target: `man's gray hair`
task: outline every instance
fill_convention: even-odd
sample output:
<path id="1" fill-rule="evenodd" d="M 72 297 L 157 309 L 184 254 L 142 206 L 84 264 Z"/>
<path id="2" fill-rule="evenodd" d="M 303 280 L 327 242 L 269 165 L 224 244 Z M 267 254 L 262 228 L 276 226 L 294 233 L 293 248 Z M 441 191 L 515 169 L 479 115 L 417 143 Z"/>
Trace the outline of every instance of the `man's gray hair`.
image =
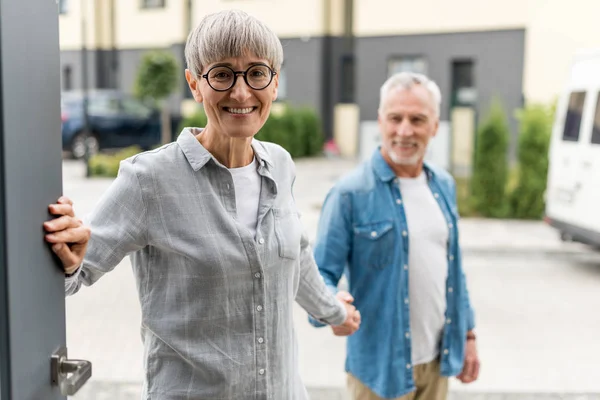
<path id="1" fill-rule="evenodd" d="M 187 67 L 195 77 L 200 76 L 205 66 L 225 59 L 250 55 L 267 60 L 275 71 L 279 71 L 283 62 L 283 51 L 281 43 L 276 34 L 262 22 L 247 13 L 237 10 L 227 10 L 205 16 L 194 30 L 188 35 L 185 51 Z"/>
<path id="2" fill-rule="evenodd" d="M 437 84 L 426 76 L 420 73 L 408 72 L 401 72 L 393 75 L 385 81 L 380 90 L 380 95 L 379 112 L 381 112 L 384 103 L 389 93 L 398 88 L 408 90 L 412 89 L 414 86 L 419 85 L 425 87 L 430 94 L 433 101 L 433 106 L 435 114 L 438 118 L 440 116 L 441 92 Z"/>

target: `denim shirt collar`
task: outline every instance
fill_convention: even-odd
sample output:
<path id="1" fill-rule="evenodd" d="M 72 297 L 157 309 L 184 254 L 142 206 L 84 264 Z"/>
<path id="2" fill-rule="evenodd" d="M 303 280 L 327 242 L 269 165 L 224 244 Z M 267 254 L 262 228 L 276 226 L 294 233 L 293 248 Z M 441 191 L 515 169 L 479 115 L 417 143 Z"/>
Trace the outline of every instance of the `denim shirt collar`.
<path id="1" fill-rule="evenodd" d="M 389 182 L 397 178 L 396 174 L 383 157 L 381 153 L 381 147 L 379 146 L 374 152 L 372 158 L 372 165 L 376 176 L 383 182 Z M 423 168 L 429 181 L 435 178 L 435 174 L 433 170 L 427 161 L 424 161 Z"/>
<path id="2" fill-rule="evenodd" d="M 177 143 L 183 152 L 193 170 L 196 171 L 200 170 L 210 159 L 214 159 L 213 155 L 199 142 L 192 131 L 194 129 L 203 130 L 200 128 L 184 128 L 177 140 Z M 266 163 L 269 167 L 273 167 L 273 163 L 272 159 L 260 142 L 253 138 L 251 144 L 258 163 L 263 167 Z"/>

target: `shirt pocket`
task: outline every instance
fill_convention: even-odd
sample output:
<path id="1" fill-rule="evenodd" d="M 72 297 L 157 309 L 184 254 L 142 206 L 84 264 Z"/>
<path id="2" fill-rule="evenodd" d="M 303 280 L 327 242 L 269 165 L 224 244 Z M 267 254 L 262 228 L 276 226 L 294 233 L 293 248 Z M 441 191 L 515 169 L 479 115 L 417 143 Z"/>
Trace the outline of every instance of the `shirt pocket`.
<path id="1" fill-rule="evenodd" d="M 278 245 L 278 252 L 280 257 L 288 259 L 298 259 L 299 257 L 301 244 L 302 226 L 299 217 L 298 212 L 290 208 L 273 208 L 275 234 Z"/>
<path id="2" fill-rule="evenodd" d="M 383 221 L 359 225 L 354 225 L 354 258 L 358 261 L 358 265 L 380 270 L 385 268 L 393 262 L 394 250 L 397 244 L 395 238 L 394 226 L 392 221 Z"/>

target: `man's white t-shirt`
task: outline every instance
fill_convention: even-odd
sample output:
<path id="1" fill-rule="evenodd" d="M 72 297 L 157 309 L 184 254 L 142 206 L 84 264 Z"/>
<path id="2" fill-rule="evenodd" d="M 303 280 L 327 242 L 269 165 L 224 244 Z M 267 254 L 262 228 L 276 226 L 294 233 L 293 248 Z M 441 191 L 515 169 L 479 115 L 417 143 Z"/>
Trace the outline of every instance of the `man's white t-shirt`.
<path id="1" fill-rule="evenodd" d="M 257 170 L 257 163 L 255 157 L 252 162 L 246 166 L 238 168 L 230 168 L 229 170 L 232 176 L 235 190 L 236 205 L 238 221 L 250 231 L 253 237 L 255 237 L 258 217 L 258 211 L 261 187 L 261 178 Z"/>
<path id="2" fill-rule="evenodd" d="M 407 220 L 409 236 L 409 302 L 411 333 L 412 359 L 413 365 L 427 363 L 437 358 L 439 354 L 440 343 L 445 321 L 446 299 L 446 282 L 448 273 L 447 246 L 449 231 L 446 220 L 428 185 L 426 173 L 422 172 L 417 178 L 397 178 L 402 196 Z"/>

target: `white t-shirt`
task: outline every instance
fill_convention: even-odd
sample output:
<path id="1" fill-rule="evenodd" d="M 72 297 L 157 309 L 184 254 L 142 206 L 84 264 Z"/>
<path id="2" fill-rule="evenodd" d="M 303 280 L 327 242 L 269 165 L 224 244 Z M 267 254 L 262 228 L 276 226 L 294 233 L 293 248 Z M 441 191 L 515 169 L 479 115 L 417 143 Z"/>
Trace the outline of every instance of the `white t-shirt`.
<path id="1" fill-rule="evenodd" d="M 230 168 L 229 170 L 232 176 L 235 190 L 236 205 L 238 221 L 250 231 L 253 237 L 256 235 L 256 231 L 258 216 L 258 211 L 261 187 L 261 178 L 257 170 L 257 163 L 255 157 L 252 162 L 246 166 L 238 168 Z"/>
<path id="2" fill-rule="evenodd" d="M 397 178 L 403 200 L 408 227 L 409 237 L 409 302 L 411 333 L 412 361 L 414 365 L 426 363 L 435 359 L 439 354 L 439 348 L 445 321 L 446 299 L 446 282 L 448 273 L 447 246 L 449 231 L 446 220 L 428 185 L 426 174 L 422 172 L 417 178 Z"/>

